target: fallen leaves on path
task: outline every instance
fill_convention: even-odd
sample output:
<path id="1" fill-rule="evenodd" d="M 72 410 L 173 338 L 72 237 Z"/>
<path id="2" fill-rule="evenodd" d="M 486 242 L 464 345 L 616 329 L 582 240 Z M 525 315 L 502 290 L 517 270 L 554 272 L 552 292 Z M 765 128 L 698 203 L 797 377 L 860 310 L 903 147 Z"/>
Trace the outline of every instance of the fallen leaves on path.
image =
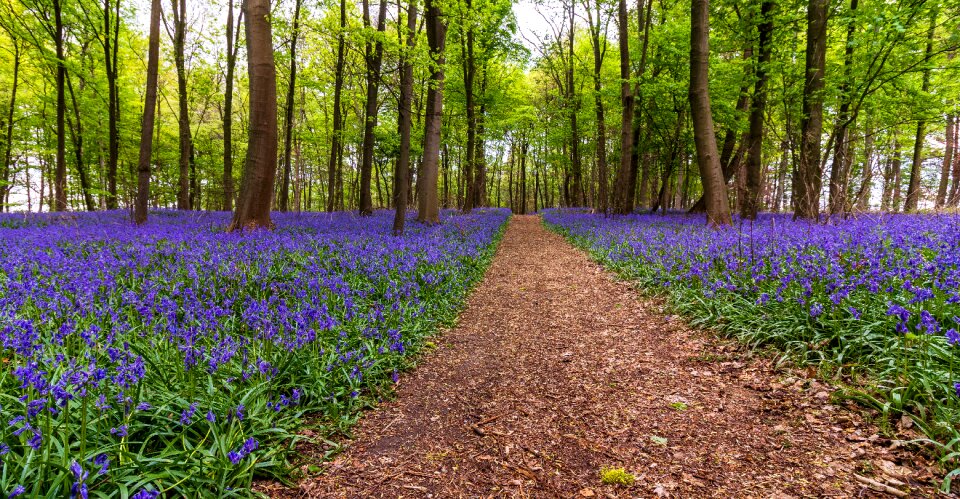
<path id="1" fill-rule="evenodd" d="M 686 326 L 678 317 L 667 315 L 661 303 L 641 297 L 628 284 L 617 282 L 558 236 L 545 230 L 536 216 L 515 216 L 486 276 L 469 301 L 457 327 L 445 333 L 417 368 L 399 379 L 396 398 L 362 417 L 345 452 L 294 488 L 262 483 L 260 490 L 276 497 L 793 497 L 816 496 L 933 495 L 931 484 L 936 468 L 885 438 L 854 409 L 830 404 L 831 387 L 796 373 L 775 370 L 769 361 Z M 599 472 L 605 468 L 622 468 L 635 477 L 633 485 L 604 485 Z M 323 454 L 304 447 L 304 455 Z"/>

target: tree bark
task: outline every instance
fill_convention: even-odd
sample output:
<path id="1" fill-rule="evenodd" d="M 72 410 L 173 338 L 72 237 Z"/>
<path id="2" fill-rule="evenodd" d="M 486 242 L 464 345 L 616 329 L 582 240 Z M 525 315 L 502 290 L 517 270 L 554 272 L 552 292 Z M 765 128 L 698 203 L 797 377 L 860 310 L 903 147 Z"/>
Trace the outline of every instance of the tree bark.
<path id="1" fill-rule="evenodd" d="M 138 165 L 138 186 L 134 219 L 137 224 L 142 224 L 147 221 L 150 192 L 151 161 L 158 81 L 159 51 L 160 0 L 152 0 L 150 21 L 146 86 Z"/>
<path id="2" fill-rule="evenodd" d="M 56 85 L 57 100 L 56 107 L 56 127 L 57 141 L 56 162 L 53 182 L 55 191 L 54 206 L 55 211 L 67 211 L 66 145 L 66 128 L 65 124 L 66 102 L 65 92 L 66 66 L 64 48 L 64 29 L 62 17 L 62 7 L 61 0 L 52 0 L 55 22 L 54 38 L 57 62 Z"/>
<path id="3" fill-rule="evenodd" d="M 850 117 L 852 73 L 854 51 L 855 15 L 858 5 L 858 0 L 851 0 L 848 14 L 850 18 L 848 22 L 844 58 L 844 78 L 840 86 L 841 102 L 837 116 L 837 127 L 834 134 L 835 140 L 831 170 L 829 192 L 829 213 L 832 215 L 844 213 L 846 209 L 849 180 L 849 169 L 848 154 L 850 147 L 850 134 L 849 127 L 853 121 Z"/>
<path id="4" fill-rule="evenodd" d="M 12 187 L 13 179 L 11 178 L 12 166 L 13 128 L 15 115 L 21 58 L 20 41 L 12 37 L 14 50 L 13 59 L 14 64 L 12 74 L 12 87 L 7 112 L 4 137 L 3 169 L 0 187 L 0 193 L 5 204 L 6 204 Z M 29 196 L 29 183 L 28 181 L 27 190 Z M 6 206 L 7 211 L 10 211 L 10 207 Z"/>
<path id="5" fill-rule="evenodd" d="M 632 154 L 635 150 L 633 143 L 634 133 L 632 126 L 634 122 L 634 97 L 630 83 L 629 26 L 628 22 L 626 0 L 618 0 L 618 32 L 620 56 L 621 100 L 622 107 L 621 124 L 621 152 L 617 178 L 615 213 L 620 214 L 628 214 L 633 211 L 634 201 L 629 185 L 632 181 Z"/>
<path id="6" fill-rule="evenodd" d="M 726 188 L 719 160 L 708 89 L 709 39 L 709 0 L 693 0 L 691 7 L 691 42 L 689 95 L 697 156 L 707 210 L 708 225 L 715 226 L 730 224 L 731 218 L 727 198 Z"/>
<path id="7" fill-rule="evenodd" d="M 917 128 L 911 167 L 909 184 L 904 209 L 907 213 L 918 209 L 921 192 L 920 187 L 923 145 L 926 136 L 925 129 L 926 121 L 921 118 L 917 123 Z M 929 62 L 933 48 L 933 41 L 937 16 L 935 11 L 931 18 L 930 26 L 928 30 L 924 59 L 925 64 Z M 924 95 L 929 92 L 930 80 L 930 68 L 926 66 L 923 71 L 921 91 Z"/>
<path id="8" fill-rule="evenodd" d="M 795 217 L 818 220 L 822 172 L 820 168 L 822 121 L 823 123 L 823 96 L 827 30 L 828 0 L 809 0 L 807 12 L 807 38 L 805 64 L 805 81 L 802 102 L 802 121 L 800 161 L 797 168 L 797 176 L 795 200 Z"/>
<path id="9" fill-rule="evenodd" d="M 609 200 L 608 185 L 605 115 L 602 94 L 602 87 L 601 76 L 603 59 L 606 49 L 606 39 L 601 43 L 600 35 L 601 27 L 601 5 L 599 0 L 595 0 L 594 5 L 596 12 L 596 22 L 595 24 L 590 6 L 586 4 L 586 9 L 591 33 L 594 62 L 593 78 L 594 82 L 594 96 L 597 127 L 597 150 L 596 154 L 597 174 L 597 195 L 595 207 L 598 212 L 604 214 L 608 213 L 608 204 Z M 620 0 L 621 5 L 625 5 L 625 0 Z M 629 151 L 627 148 L 622 151 Z"/>
<path id="10" fill-rule="evenodd" d="M 337 205 L 336 200 L 338 180 L 342 183 L 342 156 L 343 144 L 342 91 L 344 82 L 345 60 L 346 5 L 346 0 L 340 0 L 340 21 L 338 35 L 338 40 L 333 109 L 333 124 L 330 154 L 328 164 L 328 195 L 326 208 L 328 212 L 334 211 Z"/>
<path id="11" fill-rule="evenodd" d="M 749 140 L 746 166 L 745 195 L 741 203 L 741 217 L 749 219 L 755 219 L 760 207 L 760 195 L 762 180 L 762 150 L 764 134 L 763 122 L 766 104 L 766 87 L 771 50 L 770 44 L 773 31 L 772 13 L 775 5 L 773 0 L 764 0 L 761 4 L 760 14 L 761 18 L 758 27 L 758 53 L 755 88 L 749 114 Z"/>
<path id="12" fill-rule="evenodd" d="M 186 0 L 171 0 L 171 14 L 173 18 L 173 30 L 170 34 L 172 40 L 175 66 L 177 75 L 179 158 L 179 167 L 177 199 L 177 209 L 184 210 L 192 209 L 191 203 L 190 180 L 190 160 L 192 141 L 190 125 L 189 106 L 185 60 L 186 17 Z"/>
<path id="13" fill-rule="evenodd" d="M 474 202 L 473 190 L 474 180 L 474 173 L 476 158 L 476 125 L 477 125 L 474 88 L 476 71 L 474 41 L 475 37 L 471 21 L 462 16 L 462 23 L 466 32 L 466 36 L 461 36 L 461 58 L 463 62 L 463 71 L 467 133 L 464 170 L 464 202 L 462 208 L 464 212 L 468 213 L 472 210 Z M 472 0 L 466 0 L 466 8 L 469 16 L 472 20 Z"/>
<path id="14" fill-rule="evenodd" d="M 406 42 L 406 51 L 402 53 L 398 130 L 400 137 L 400 149 L 394 177 L 394 198 L 395 214 L 392 232 L 396 235 L 403 235 L 408 201 L 408 183 L 410 156 L 412 113 L 413 81 L 413 67 L 412 58 L 416 40 L 417 0 L 409 0 L 407 11 Z"/>
<path id="15" fill-rule="evenodd" d="M 423 156 L 420 166 L 417 185 L 418 193 L 418 220 L 423 223 L 432 224 L 439 223 L 439 211 L 437 187 L 442 118 L 446 34 L 447 28 L 438 5 L 432 0 L 426 0 L 425 11 L 425 22 L 430 56 L 432 64 L 427 93 L 424 123 Z"/>
<path id="16" fill-rule="evenodd" d="M 280 211 L 285 212 L 289 210 L 289 198 L 291 167 L 293 122 L 295 99 L 297 68 L 297 58 L 296 53 L 299 30 L 299 20 L 302 0 L 296 0 L 295 4 L 290 45 L 290 71 L 286 98 L 284 132 L 283 173 L 278 202 Z"/>
<path id="17" fill-rule="evenodd" d="M 108 209 L 116 209 L 118 205 L 117 180 L 117 172 L 119 157 L 119 137 L 118 120 L 119 116 L 118 77 L 119 68 L 117 62 L 119 41 L 116 37 L 111 45 L 111 30 L 117 33 L 119 29 L 119 0 L 115 1 L 116 17 L 111 22 L 111 5 L 110 0 L 104 0 L 103 7 L 104 29 L 103 43 L 105 75 L 107 80 L 108 94 L 108 127 L 107 194 L 106 205 Z"/>
<path id="18" fill-rule="evenodd" d="M 233 159 L 232 134 L 234 77 L 239 36 L 236 36 L 234 25 L 234 9 L 233 0 L 227 0 L 228 10 L 226 25 L 226 67 L 223 120 L 223 182 L 224 194 L 222 207 L 223 211 L 232 211 L 235 192 L 233 173 Z M 239 29 L 239 23 L 242 17 L 242 11 L 237 22 L 237 29 Z"/>
<path id="19" fill-rule="evenodd" d="M 244 11 L 249 83 L 249 128 L 247 153 L 236 210 L 229 231 L 272 227 L 270 213 L 276 173 L 277 149 L 277 107 L 276 76 L 270 19 L 270 0 L 244 0 Z"/>
<path id="20" fill-rule="evenodd" d="M 368 40 L 365 45 L 366 77 L 366 100 L 363 139 L 361 154 L 359 196 L 359 214 L 364 215 L 371 215 L 373 211 L 371 192 L 371 187 L 375 132 L 378 116 L 378 93 L 380 80 L 383 49 L 382 39 L 378 37 L 373 44 Z M 376 32 L 381 33 L 385 32 L 386 0 L 381 0 L 378 15 Z M 369 0 L 364 0 L 363 5 L 364 26 L 369 28 L 371 24 L 369 9 Z"/>

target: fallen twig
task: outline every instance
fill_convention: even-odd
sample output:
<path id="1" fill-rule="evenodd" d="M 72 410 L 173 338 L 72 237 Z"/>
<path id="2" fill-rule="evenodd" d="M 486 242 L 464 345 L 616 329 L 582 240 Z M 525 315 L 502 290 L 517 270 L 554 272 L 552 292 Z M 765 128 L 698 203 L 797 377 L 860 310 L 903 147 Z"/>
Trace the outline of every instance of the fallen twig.
<path id="1" fill-rule="evenodd" d="M 854 473 L 854 478 L 859 482 L 875 490 L 883 492 L 899 497 L 908 497 L 908 493 L 904 492 L 900 490 L 880 482 Z"/>

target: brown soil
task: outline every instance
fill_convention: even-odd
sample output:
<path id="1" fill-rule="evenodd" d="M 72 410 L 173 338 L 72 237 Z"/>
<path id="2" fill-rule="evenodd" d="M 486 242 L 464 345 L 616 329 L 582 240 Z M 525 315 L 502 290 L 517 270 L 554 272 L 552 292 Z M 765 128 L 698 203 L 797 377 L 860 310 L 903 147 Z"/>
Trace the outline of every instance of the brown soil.
<path id="1" fill-rule="evenodd" d="M 861 408 L 831 404 L 832 388 L 806 376 L 804 372 L 773 369 L 771 361 L 703 332 L 692 330 L 655 300 L 643 298 L 628 285 L 617 281 L 558 236 L 545 230 L 536 216 L 515 216 L 485 278 L 470 299 L 457 327 L 440 336 L 438 349 L 424 357 L 418 367 L 400 379 L 395 399 L 364 415 L 345 451 L 316 475 L 303 479 L 295 489 L 267 483 L 260 490 L 277 497 L 742 497 L 877 496 L 880 486 L 916 497 L 934 495 L 935 467 L 864 420 Z M 605 485 L 600 481 L 603 468 L 623 468 L 637 478 L 633 485 Z M 318 448 L 304 447 L 304 455 L 319 454 Z"/>

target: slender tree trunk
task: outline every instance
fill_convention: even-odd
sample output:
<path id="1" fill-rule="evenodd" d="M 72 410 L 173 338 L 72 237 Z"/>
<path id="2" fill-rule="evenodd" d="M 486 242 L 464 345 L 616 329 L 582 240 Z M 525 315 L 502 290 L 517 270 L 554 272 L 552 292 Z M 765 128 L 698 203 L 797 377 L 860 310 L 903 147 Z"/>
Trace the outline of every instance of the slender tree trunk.
<path id="1" fill-rule="evenodd" d="M 602 84 L 601 80 L 603 59 L 606 49 L 606 40 L 604 39 L 601 46 L 600 32 L 601 28 L 601 5 L 599 0 L 595 0 L 594 5 L 596 12 L 596 23 L 594 23 L 593 16 L 590 6 L 586 6 L 590 27 L 594 60 L 593 78 L 594 82 L 594 96 L 597 126 L 597 196 L 595 206 L 598 212 L 605 214 L 609 211 L 608 204 L 610 197 L 608 193 L 608 184 L 605 117 L 602 92 Z M 622 0 L 621 5 L 626 1 Z"/>
<path id="2" fill-rule="evenodd" d="M 750 108 L 749 125 L 749 141 L 747 159 L 745 167 L 746 173 L 744 198 L 741 202 L 741 217 L 749 219 L 755 219 L 759 210 L 763 167 L 762 155 L 764 132 L 764 116 L 766 104 L 766 87 L 771 50 L 770 46 L 773 30 L 772 16 L 775 5 L 773 0 L 764 0 L 761 4 L 760 14 L 761 18 L 758 27 L 758 53 L 755 88 Z"/>
<path id="3" fill-rule="evenodd" d="M 235 192 L 233 173 L 233 155 L 232 138 L 234 77 L 239 36 L 236 36 L 234 25 L 234 9 L 233 0 L 227 0 L 228 11 L 226 25 L 226 68 L 223 121 L 223 182 L 224 194 L 222 207 L 223 211 L 232 211 Z M 239 29 L 239 23 L 242 18 L 242 11 L 237 22 L 237 29 Z"/>
<path id="4" fill-rule="evenodd" d="M 328 165 L 328 188 L 327 211 L 331 212 L 335 210 L 338 179 L 342 182 L 342 155 L 343 143 L 342 92 L 344 80 L 345 60 L 346 4 L 346 0 L 340 0 L 340 22 L 338 36 L 338 41 L 333 108 L 333 125 L 330 154 Z"/>
<path id="5" fill-rule="evenodd" d="M 474 86 L 476 71 L 474 40 L 475 36 L 473 31 L 472 20 L 463 19 L 463 23 L 466 30 L 466 36 L 461 38 L 461 48 L 463 64 L 463 69 L 467 130 L 467 135 L 464 170 L 464 202 L 462 208 L 463 212 L 470 212 L 474 206 L 473 186 L 474 182 L 474 174 L 476 159 L 476 130 L 477 124 Z M 472 0 L 466 0 L 466 7 L 468 14 L 472 19 Z"/>
<path id="6" fill-rule="evenodd" d="M 57 62 L 56 85 L 57 100 L 56 107 L 56 128 L 57 140 L 56 163 L 54 175 L 55 200 L 54 201 L 55 211 L 67 211 L 66 134 L 66 98 L 65 94 L 66 66 L 64 47 L 64 30 L 62 18 L 62 7 L 61 0 L 52 0 L 55 20 L 55 34 L 54 38 Z"/>
<path id="7" fill-rule="evenodd" d="M 629 180 L 626 186 L 626 198 L 632 200 L 636 198 L 638 176 L 640 176 L 640 189 L 638 203 L 642 206 L 646 206 L 649 201 L 649 192 L 648 187 L 651 165 L 649 152 L 643 153 L 641 158 L 641 131 L 643 120 L 643 100 L 641 81 L 645 73 L 649 41 L 649 33 L 652 15 L 652 0 L 647 0 L 645 6 L 643 0 L 637 0 L 638 29 L 641 33 L 642 45 L 640 62 L 637 70 L 634 97 L 634 110 L 633 114 Z M 649 119 L 644 143 L 649 143 L 652 125 Z M 628 208 L 632 211 L 632 205 Z M 643 169 L 640 173 L 641 165 Z"/>
<path id="8" fill-rule="evenodd" d="M 869 210 L 873 176 L 874 142 L 874 133 L 868 115 L 864 141 L 864 158 L 862 170 L 862 178 L 860 188 L 857 194 L 856 199 L 855 207 L 858 212 L 864 212 Z"/>
<path id="9" fill-rule="evenodd" d="M 709 37 L 709 0 L 693 0 L 691 8 L 691 33 L 690 84 L 689 91 L 695 142 L 699 167 L 704 191 L 708 224 L 715 226 L 732 223 L 727 198 L 726 188 L 719 160 L 708 89 Z"/>
<path id="10" fill-rule="evenodd" d="M 575 60 L 574 56 L 575 36 L 575 12 L 576 2 L 571 0 L 570 6 L 569 17 L 568 63 L 566 76 L 567 80 L 568 101 L 570 108 L 571 140 L 570 144 L 572 183 L 572 189 L 571 202 L 577 206 L 585 205 L 585 199 L 583 186 L 582 163 L 580 152 L 580 140 L 578 122 L 579 103 L 574 82 L 574 70 Z"/>
<path id="11" fill-rule="evenodd" d="M 852 72 L 854 49 L 854 35 L 856 27 L 855 15 L 858 5 L 858 0 L 851 0 L 849 12 L 844 59 L 844 78 L 840 86 L 841 102 L 837 118 L 837 127 L 834 134 L 835 140 L 831 170 L 829 194 L 829 214 L 843 214 L 847 203 L 847 195 L 849 180 L 849 165 L 847 158 L 850 147 L 850 135 L 849 126 L 851 122 L 850 113 L 851 99 Z"/>
<path id="12" fill-rule="evenodd" d="M 407 11 L 406 42 L 406 51 L 402 54 L 398 130 L 400 137 L 400 149 L 394 179 L 394 195 L 395 215 L 392 232 L 396 235 L 403 235 L 408 199 L 408 183 L 410 156 L 412 115 L 413 81 L 413 65 L 412 58 L 415 47 L 417 19 L 417 0 L 409 0 Z"/>
<path id="13" fill-rule="evenodd" d="M 953 147 L 955 128 L 955 119 L 952 114 L 948 114 L 945 133 L 945 152 L 942 164 L 940 179 L 936 201 L 936 208 L 940 208 L 944 206 L 947 201 L 947 196 L 951 170 L 951 164 L 953 153 Z"/>
<path id="14" fill-rule="evenodd" d="M 526 164 L 529 147 L 529 143 L 525 134 L 521 136 L 520 154 L 519 177 L 520 199 L 519 214 L 524 215 L 527 211 L 527 189 Z"/>
<path id="15" fill-rule="evenodd" d="M 425 22 L 431 62 L 431 71 L 427 93 L 424 123 L 423 155 L 418 176 L 418 221 L 431 224 L 439 223 L 439 211 L 437 191 L 438 169 L 441 135 L 444 75 L 446 32 L 447 28 L 438 5 L 432 0 L 426 0 L 425 11 Z"/>
<path id="16" fill-rule="evenodd" d="M 823 95 L 827 30 L 828 4 L 829 0 L 809 0 L 807 12 L 807 38 L 805 68 L 805 81 L 803 95 L 800 163 L 797 168 L 797 177 L 795 199 L 795 217 L 817 220 L 819 216 L 819 205 L 822 174 L 820 167 L 820 150 L 823 116 Z"/>
<path id="17" fill-rule="evenodd" d="M 378 37 L 374 44 L 367 40 L 365 52 L 367 84 L 364 129 L 360 168 L 359 203 L 359 211 L 361 215 L 370 215 L 373 211 L 371 192 L 371 180 L 375 137 L 374 132 L 377 124 L 378 114 L 378 93 L 380 80 L 383 49 L 382 39 Z M 377 31 L 380 35 L 385 32 L 386 10 L 386 0 L 381 0 L 377 20 Z M 363 5 L 364 25 L 370 27 L 371 23 L 369 9 L 369 0 L 364 0 Z"/>
<path id="18" fill-rule="evenodd" d="M 917 128 L 908 188 L 904 211 L 909 212 L 918 210 L 921 193 L 920 179 L 921 181 L 922 150 L 926 135 L 925 127 L 926 123 L 924 119 L 920 119 L 917 123 Z M 937 15 L 935 12 L 931 19 L 926 43 L 924 61 L 928 62 L 931 56 L 933 48 L 933 41 Z M 925 67 L 923 71 L 921 92 L 925 94 L 929 93 L 930 79 L 930 67 Z"/>
<path id="19" fill-rule="evenodd" d="M 192 144 L 189 110 L 189 105 L 185 59 L 186 19 L 186 0 L 171 0 L 171 9 L 173 20 L 173 31 L 171 35 L 174 53 L 174 59 L 177 76 L 178 99 L 179 161 L 178 192 L 177 199 L 177 209 L 184 210 L 192 209 L 191 203 L 190 180 L 190 160 Z"/>
<path id="20" fill-rule="evenodd" d="M 282 213 L 289 210 L 289 198 L 291 167 L 293 124 L 295 101 L 297 66 L 297 57 L 296 52 L 299 33 L 299 20 L 302 0 L 296 0 L 295 4 L 290 45 L 290 70 L 286 100 L 284 130 L 283 175 L 279 195 L 279 208 Z"/>
<path id="21" fill-rule="evenodd" d="M 948 202 L 950 207 L 956 207 L 960 201 L 960 147 L 958 147 L 958 139 L 960 139 L 960 118 L 956 113 L 951 113 L 948 118 L 948 129 L 952 128 L 952 134 L 948 134 L 947 138 L 948 142 L 946 150 L 947 155 L 943 161 L 947 162 L 949 157 L 952 179 L 949 198 Z M 952 121 L 952 127 L 949 126 Z"/>
<path id="22" fill-rule="evenodd" d="M 142 224 L 147 221 L 150 192 L 151 161 L 158 81 L 160 23 L 161 11 L 160 0 L 152 0 L 150 21 L 147 72 L 143 118 L 141 133 L 138 166 L 138 186 L 134 219 L 137 224 Z"/>
<path id="23" fill-rule="evenodd" d="M 117 86 L 118 68 L 116 64 L 117 58 L 118 39 L 111 44 L 111 32 L 114 28 L 113 23 L 119 25 L 120 19 L 111 20 L 111 5 L 110 0 L 104 0 L 103 7 L 104 29 L 103 42 L 105 75 L 107 80 L 108 94 L 108 144 L 107 181 L 108 192 L 106 202 L 107 209 L 116 209 L 118 205 L 117 182 L 117 172 L 119 156 L 119 139 L 118 118 L 119 106 Z"/>
<path id="24" fill-rule="evenodd" d="M 92 195 L 90 181 L 87 173 L 85 162 L 83 138 L 83 124 L 81 118 L 80 110 L 72 84 L 71 80 L 68 75 L 67 81 L 67 85 L 71 98 L 72 107 L 76 124 L 75 126 L 68 116 L 67 119 L 74 145 L 75 163 L 81 187 L 81 193 L 87 211 L 93 211 L 97 208 Z"/>
<path id="25" fill-rule="evenodd" d="M 6 202 L 12 187 L 13 180 L 12 175 L 12 157 L 13 135 L 13 127 L 15 115 L 21 58 L 21 46 L 18 39 L 13 38 L 13 47 L 14 51 L 13 58 L 12 85 L 7 112 L 4 137 L 3 169 L 0 187 L 0 193 L 2 193 L 2 199 Z M 30 187 L 28 181 L 27 186 L 27 192 L 29 196 Z M 7 206 L 7 211 L 10 211 L 9 206 Z"/>
<path id="26" fill-rule="evenodd" d="M 249 94 L 249 128 L 247 154 L 242 178 L 240 196 L 229 230 L 235 230 L 272 227 L 270 216 L 275 182 L 277 159 L 277 107 L 276 76 L 270 19 L 270 0 L 244 0 L 244 12 L 248 68 Z"/>

